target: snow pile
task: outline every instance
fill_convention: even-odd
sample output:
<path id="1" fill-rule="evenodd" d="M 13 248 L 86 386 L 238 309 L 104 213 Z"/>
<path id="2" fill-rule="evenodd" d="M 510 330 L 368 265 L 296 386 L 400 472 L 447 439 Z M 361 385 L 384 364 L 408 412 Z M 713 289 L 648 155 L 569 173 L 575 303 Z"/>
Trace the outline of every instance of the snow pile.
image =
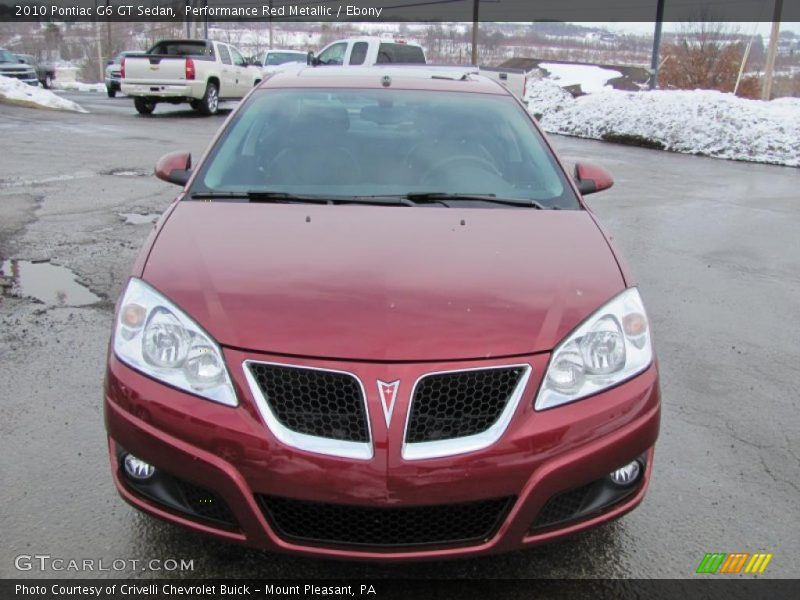
<path id="1" fill-rule="evenodd" d="M 91 84 L 74 81 L 59 81 L 57 78 L 53 83 L 53 88 L 66 91 L 89 92 L 99 92 L 106 93 L 106 88 L 104 83 L 95 83 Z"/>
<path id="2" fill-rule="evenodd" d="M 541 126 L 548 132 L 589 138 L 622 141 L 684 153 L 705 155 L 714 157 L 800 167 L 800 99 L 788 98 L 767 102 L 736 97 L 731 94 L 705 90 L 628 92 L 606 89 L 598 93 L 574 98 L 566 94 L 559 97 L 552 88 L 553 81 L 542 80 L 529 82 L 529 110 L 540 117 Z"/>
<path id="3" fill-rule="evenodd" d="M 558 84 L 549 79 L 528 79 L 526 101 L 530 112 L 539 118 L 553 111 L 558 110 L 562 107 L 573 101 L 573 96 Z"/>
<path id="4" fill-rule="evenodd" d="M 16 79 L 0 76 L 0 102 L 3 102 L 38 108 L 46 108 L 58 110 L 66 110 L 80 112 L 88 112 L 79 105 L 60 97 L 48 90 L 31 86 Z"/>
<path id="5" fill-rule="evenodd" d="M 554 63 L 540 63 L 539 67 L 549 72 L 549 78 L 557 82 L 559 86 L 566 87 L 579 84 L 583 92 L 588 94 L 599 92 L 606 87 L 609 80 L 622 76 L 622 72 L 590 65 Z"/>

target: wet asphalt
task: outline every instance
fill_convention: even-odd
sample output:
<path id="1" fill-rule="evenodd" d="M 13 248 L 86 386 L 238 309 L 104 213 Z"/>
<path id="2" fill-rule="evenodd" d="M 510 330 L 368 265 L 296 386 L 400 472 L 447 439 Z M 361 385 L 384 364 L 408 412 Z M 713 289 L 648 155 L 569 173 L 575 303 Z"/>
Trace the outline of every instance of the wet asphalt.
<path id="1" fill-rule="evenodd" d="M 588 199 L 636 275 L 652 321 L 662 374 L 663 416 L 651 487 L 642 505 L 623 519 L 559 543 L 499 556 L 438 563 L 391 565 L 340 562 L 261 553 L 223 544 L 141 515 L 118 498 L 109 473 L 101 405 L 101 387 L 113 305 L 153 218 L 167 206 L 177 189 L 150 176 L 155 160 L 165 152 L 184 148 L 199 156 L 226 115 L 203 118 L 184 108 L 159 107 L 152 119 L 137 116 L 129 99 L 73 93 L 63 94 L 92 112 L 83 115 L 0 105 L 0 252 L 5 274 L 29 272 L 47 291 L 61 282 L 61 293 L 44 302 L 16 295 L 9 279 L 0 292 L 0 577 L 441 577 L 555 578 L 562 577 L 692 577 L 705 552 L 770 552 L 775 555 L 763 577 L 796 577 L 800 569 L 800 393 L 800 170 L 703 158 L 560 137 L 552 140 L 566 162 L 585 159 L 600 163 L 615 175 L 616 187 Z M 102 572 L 17 571 L 13 563 L 20 554 L 44 554 L 67 559 L 193 559 L 194 571 L 180 573 L 146 572 L 131 568 Z"/>

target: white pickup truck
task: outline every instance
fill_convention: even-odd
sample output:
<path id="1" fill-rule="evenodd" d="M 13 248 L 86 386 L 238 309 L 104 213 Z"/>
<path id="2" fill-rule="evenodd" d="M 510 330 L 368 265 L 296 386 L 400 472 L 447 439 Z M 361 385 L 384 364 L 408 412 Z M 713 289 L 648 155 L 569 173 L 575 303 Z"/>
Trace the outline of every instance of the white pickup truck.
<path id="1" fill-rule="evenodd" d="M 316 66 L 335 65 L 353 67 L 360 67 L 384 64 L 423 65 L 428 63 L 423 48 L 417 44 L 401 40 L 371 36 L 365 36 L 334 41 L 326 46 L 316 55 L 309 53 L 308 63 Z M 524 70 L 476 66 L 473 71 L 498 82 L 520 99 L 524 99 L 526 91 L 527 78 Z M 435 65 L 437 69 L 445 70 L 451 68 L 463 72 L 465 66 Z"/>
<path id="2" fill-rule="evenodd" d="M 136 110 L 141 114 L 151 114 L 158 103 L 188 103 L 202 114 L 211 115 L 217 112 L 220 101 L 241 99 L 264 78 L 260 68 L 256 69 L 249 68 L 241 53 L 231 45 L 215 41 L 181 39 L 160 41 L 142 56 L 124 58 L 121 65 L 121 90 L 125 95 L 133 97 Z"/>

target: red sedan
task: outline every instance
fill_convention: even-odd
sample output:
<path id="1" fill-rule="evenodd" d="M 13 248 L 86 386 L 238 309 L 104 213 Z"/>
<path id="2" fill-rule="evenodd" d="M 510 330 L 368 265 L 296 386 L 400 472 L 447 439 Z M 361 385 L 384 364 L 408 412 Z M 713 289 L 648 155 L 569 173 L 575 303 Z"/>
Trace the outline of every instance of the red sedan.
<path id="1" fill-rule="evenodd" d="M 105 412 L 113 477 L 123 499 L 149 514 L 221 538 L 271 550 L 360 559 L 413 560 L 487 554 L 550 541 L 617 518 L 640 504 L 649 483 L 660 418 L 659 382 L 648 322 L 639 291 L 581 196 L 610 187 L 612 178 L 600 167 L 580 163 L 570 177 L 524 106 L 496 82 L 454 69 L 309 67 L 273 75 L 240 104 L 196 166 L 185 152 L 166 155 L 156 167 L 157 176 L 184 187 L 145 243 L 117 307 L 105 382 Z"/>

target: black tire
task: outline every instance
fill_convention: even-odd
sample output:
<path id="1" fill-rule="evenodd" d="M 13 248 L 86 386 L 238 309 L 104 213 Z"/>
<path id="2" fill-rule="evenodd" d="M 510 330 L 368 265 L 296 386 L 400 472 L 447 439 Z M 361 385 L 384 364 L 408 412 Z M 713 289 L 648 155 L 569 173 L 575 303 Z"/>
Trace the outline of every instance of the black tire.
<path id="1" fill-rule="evenodd" d="M 109 86 L 107 86 L 107 94 L 109 98 L 115 98 L 116 94 L 116 90 L 113 88 Z"/>
<path id="2" fill-rule="evenodd" d="M 215 83 L 209 82 L 203 97 L 199 102 L 199 106 L 198 109 L 201 114 L 206 115 L 212 115 L 217 114 L 219 102 L 218 87 Z"/>
<path id="3" fill-rule="evenodd" d="M 149 115 L 154 111 L 156 104 L 154 101 L 145 98 L 137 97 L 134 100 L 134 104 L 136 109 L 139 114 L 145 115 Z"/>
<path id="4" fill-rule="evenodd" d="M 43 82 L 42 83 L 43 88 L 46 89 L 51 89 L 52 87 L 53 78 L 50 74 L 46 74 Z"/>
<path id="5" fill-rule="evenodd" d="M 194 99 L 189 102 L 192 109 L 197 110 L 199 111 L 201 106 L 201 101 L 199 100 L 194 100 Z"/>

